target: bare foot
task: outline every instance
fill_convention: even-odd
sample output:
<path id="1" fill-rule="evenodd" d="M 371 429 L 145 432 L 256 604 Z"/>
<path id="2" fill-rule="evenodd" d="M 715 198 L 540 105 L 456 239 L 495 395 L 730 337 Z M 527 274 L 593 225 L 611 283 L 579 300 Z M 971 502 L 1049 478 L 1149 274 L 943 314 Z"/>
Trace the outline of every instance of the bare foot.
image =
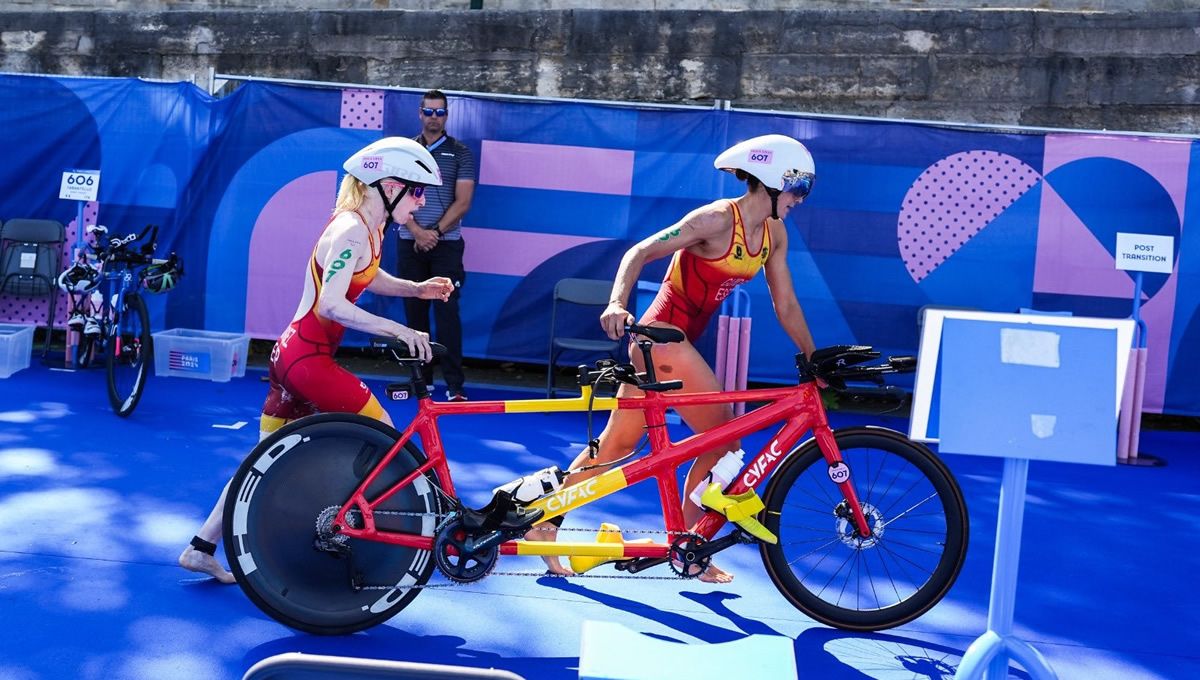
<path id="1" fill-rule="evenodd" d="M 522 537 L 527 541 L 555 541 L 559 529 L 554 525 L 547 522 L 534 526 Z M 547 566 L 548 573 L 557 576 L 575 576 L 575 572 L 562 564 L 559 557 L 554 555 L 547 555 L 542 557 Z"/>
<path id="2" fill-rule="evenodd" d="M 706 571 L 697 577 L 699 581 L 707 583 L 720 584 L 726 584 L 732 582 L 734 578 L 733 575 L 719 568 L 711 563 Z"/>
<path id="3" fill-rule="evenodd" d="M 227 570 L 212 556 L 197 550 L 189 544 L 180 556 L 178 561 L 180 566 L 190 571 L 207 574 L 223 584 L 234 584 L 236 580 L 232 573 Z"/>

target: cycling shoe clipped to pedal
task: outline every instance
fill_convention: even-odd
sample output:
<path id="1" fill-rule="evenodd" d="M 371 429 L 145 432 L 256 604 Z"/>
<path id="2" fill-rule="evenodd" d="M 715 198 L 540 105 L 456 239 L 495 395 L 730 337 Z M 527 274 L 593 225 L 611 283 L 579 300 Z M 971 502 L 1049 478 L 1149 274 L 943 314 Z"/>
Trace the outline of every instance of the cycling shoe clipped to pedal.
<path id="1" fill-rule="evenodd" d="M 448 579 L 461 583 L 475 582 L 487 576 L 495 566 L 499 555 L 499 546 L 503 541 L 522 535 L 546 513 L 540 509 L 530 509 L 518 504 L 508 492 L 501 490 L 496 493 L 488 505 L 476 510 L 461 505 L 442 523 L 435 535 L 433 556 L 435 565 Z"/>
<path id="2" fill-rule="evenodd" d="M 544 509 L 528 508 L 517 503 L 509 492 L 502 489 L 497 491 L 487 505 L 477 510 L 463 506 L 459 510 L 463 529 L 472 533 L 483 533 L 497 531 L 507 533 L 524 532 L 544 516 Z"/>
<path id="3" fill-rule="evenodd" d="M 720 483 L 714 482 L 707 487 L 701 497 L 701 502 L 704 507 L 721 513 L 751 535 L 764 542 L 774 544 L 778 542 L 777 537 L 756 519 L 756 515 L 763 510 L 764 505 L 761 499 L 753 489 L 731 496 L 724 494 Z"/>

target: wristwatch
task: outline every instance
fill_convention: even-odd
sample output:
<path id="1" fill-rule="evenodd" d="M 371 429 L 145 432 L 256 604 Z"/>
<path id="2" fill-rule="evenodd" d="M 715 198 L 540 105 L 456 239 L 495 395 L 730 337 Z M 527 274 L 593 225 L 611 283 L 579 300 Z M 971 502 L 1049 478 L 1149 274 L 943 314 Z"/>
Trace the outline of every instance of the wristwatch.
<path id="1" fill-rule="evenodd" d="M 443 234 L 441 224 L 440 222 L 436 222 L 432 228 L 439 236 Z"/>

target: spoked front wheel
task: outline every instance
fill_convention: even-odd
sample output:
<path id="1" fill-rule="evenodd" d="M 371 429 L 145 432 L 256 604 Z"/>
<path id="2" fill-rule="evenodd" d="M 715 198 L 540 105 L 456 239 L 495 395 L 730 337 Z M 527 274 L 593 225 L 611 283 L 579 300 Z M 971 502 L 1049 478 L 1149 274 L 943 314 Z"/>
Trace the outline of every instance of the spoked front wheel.
<path id="1" fill-rule="evenodd" d="M 144 302 L 137 293 L 126 293 L 123 299 L 105 346 L 108 393 L 111 405 L 117 416 L 128 417 L 137 406 L 144 389 L 152 356 L 149 316 Z"/>
<path id="2" fill-rule="evenodd" d="M 408 604 L 430 577 L 434 566 L 430 551 L 346 537 L 332 525 L 339 509 L 399 438 L 399 433 L 385 424 L 363 416 L 331 413 L 307 417 L 285 426 L 257 445 L 230 482 L 224 512 L 223 536 L 227 560 L 240 586 L 259 609 L 288 626 L 315 634 L 335 635 L 352 633 L 382 623 Z M 377 528 L 432 537 L 441 508 L 432 472 L 395 492 L 373 515 Z M 372 500 L 419 466 L 425 456 L 409 442 L 366 491 Z M 355 511 L 347 514 L 348 523 L 363 521 Z"/>
<path id="3" fill-rule="evenodd" d="M 778 544 L 762 544 L 763 561 L 775 585 L 797 608 L 822 623 L 847 630 L 868 631 L 887 629 L 914 620 L 938 603 L 954 583 L 966 556 L 969 522 L 963 496 L 952 474 L 930 450 L 896 432 L 880 428 L 857 428 L 834 433 L 871 531 L 867 537 L 859 534 L 815 440 L 810 440 L 794 451 L 768 484 L 765 496 L 764 525 L 778 536 Z"/>

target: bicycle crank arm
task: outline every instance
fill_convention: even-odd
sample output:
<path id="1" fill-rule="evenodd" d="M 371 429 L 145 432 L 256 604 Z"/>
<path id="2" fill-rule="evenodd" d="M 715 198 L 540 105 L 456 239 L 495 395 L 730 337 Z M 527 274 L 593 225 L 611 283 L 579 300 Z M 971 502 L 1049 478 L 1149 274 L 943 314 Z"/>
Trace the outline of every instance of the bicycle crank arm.
<path id="1" fill-rule="evenodd" d="M 614 564 L 614 568 L 620 571 L 625 571 L 631 574 L 635 574 L 652 567 L 667 563 L 669 561 L 665 558 L 638 558 L 636 559 L 619 561 Z"/>
<path id="2" fill-rule="evenodd" d="M 703 559 L 708 558 L 723 550 L 736 544 L 756 541 L 740 530 L 736 530 L 715 541 L 708 542 L 701 546 L 692 550 L 696 559 Z M 614 564 L 615 569 L 633 574 L 641 572 L 652 567 L 667 563 L 669 558 L 661 557 L 653 558 L 638 558 L 620 561 Z"/>
<path id="3" fill-rule="evenodd" d="M 474 553 L 480 551 L 489 549 L 506 539 L 505 532 L 499 531 L 494 531 L 484 535 L 467 538 L 463 546 L 468 553 Z"/>

